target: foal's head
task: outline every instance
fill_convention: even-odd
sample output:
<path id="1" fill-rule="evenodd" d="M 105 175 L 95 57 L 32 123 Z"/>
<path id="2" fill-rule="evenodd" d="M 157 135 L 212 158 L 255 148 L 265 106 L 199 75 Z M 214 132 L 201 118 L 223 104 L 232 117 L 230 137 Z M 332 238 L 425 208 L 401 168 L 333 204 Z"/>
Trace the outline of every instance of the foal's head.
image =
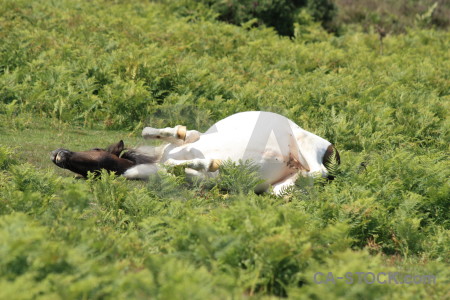
<path id="1" fill-rule="evenodd" d="M 62 148 L 52 151 L 50 158 L 57 166 L 71 171 L 86 177 L 88 172 L 99 173 L 101 169 L 105 169 L 109 171 L 112 171 L 119 175 L 124 173 L 128 169 L 136 164 L 136 160 L 133 159 L 132 155 L 125 155 L 126 151 L 123 155 L 121 155 L 126 149 L 122 140 L 116 144 L 114 144 L 105 149 L 95 148 L 91 150 L 79 152 L 75 152 Z"/>

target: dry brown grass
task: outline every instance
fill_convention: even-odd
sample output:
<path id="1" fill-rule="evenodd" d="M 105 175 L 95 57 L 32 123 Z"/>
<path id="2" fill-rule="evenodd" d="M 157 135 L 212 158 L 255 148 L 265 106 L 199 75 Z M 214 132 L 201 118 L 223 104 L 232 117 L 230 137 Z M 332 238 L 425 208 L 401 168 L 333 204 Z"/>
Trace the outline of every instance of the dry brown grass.
<path id="1" fill-rule="evenodd" d="M 335 21 L 338 26 L 346 24 L 358 24 L 366 31 L 372 30 L 375 26 L 379 26 L 391 33 L 400 33 L 405 31 L 409 27 L 417 25 L 435 27 L 447 30 L 450 26 L 450 1 L 444 0 L 419 0 L 415 1 L 409 0 L 398 1 L 394 0 L 335 0 L 338 7 L 338 14 Z M 430 17 L 424 24 L 418 24 L 418 16 L 426 14 L 429 9 L 434 5 L 435 2 L 437 5 Z"/>

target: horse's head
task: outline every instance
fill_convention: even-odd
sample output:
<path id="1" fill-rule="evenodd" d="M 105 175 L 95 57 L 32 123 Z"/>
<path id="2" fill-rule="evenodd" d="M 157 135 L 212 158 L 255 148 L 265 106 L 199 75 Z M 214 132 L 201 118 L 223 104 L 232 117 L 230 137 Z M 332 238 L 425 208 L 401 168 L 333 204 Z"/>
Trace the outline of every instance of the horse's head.
<path id="1" fill-rule="evenodd" d="M 119 143 L 112 145 L 106 149 L 95 148 L 91 150 L 79 152 L 75 152 L 65 149 L 60 148 L 51 152 L 51 160 L 58 166 L 86 177 L 88 172 L 98 173 L 102 169 L 115 172 L 119 175 L 124 173 L 128 169 L 137 163 L 134 161 L 120 156 L 125 149 L 122 139 Z"/>

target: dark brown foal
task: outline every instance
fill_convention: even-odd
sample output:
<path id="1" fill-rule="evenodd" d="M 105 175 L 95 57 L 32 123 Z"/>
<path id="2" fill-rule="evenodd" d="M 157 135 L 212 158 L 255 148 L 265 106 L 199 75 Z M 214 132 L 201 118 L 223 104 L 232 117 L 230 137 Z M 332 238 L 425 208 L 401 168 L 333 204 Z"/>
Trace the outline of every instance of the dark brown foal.
<path id="1" fill-rule="evenodd" d="M 99 173 L 103 169 L 114 172 L 119 175 L 123 174 L 128 169 L 136 164 L 130 155 L 120 155 L 125 149 L 122 139 L 119 143 L 112 145 L 106 149 L 101 149 L 97 148 L 87 151 L 75 152 L 65 149 L 60 148 L 51 152 L 51 159 L 56 165 L 60 167 L 81 175 L 87 177 L 88 172 Z"/>

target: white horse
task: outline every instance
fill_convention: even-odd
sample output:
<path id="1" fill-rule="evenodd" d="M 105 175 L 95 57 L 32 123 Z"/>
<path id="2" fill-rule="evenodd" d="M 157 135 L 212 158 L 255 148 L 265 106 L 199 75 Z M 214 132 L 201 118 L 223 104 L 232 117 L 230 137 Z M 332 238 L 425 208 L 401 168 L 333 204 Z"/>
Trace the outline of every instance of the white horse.
<path id="1" fill-rule="evenodd" d="M 193 130 L 186 130 L 185 126 L 178 125 L 173 128 L 156 129 L 149 127 L 144 128 L 142 134 L 145 139 L 158 139 L 168 142 L 160 151 L 157 162 L 137 164 L 126 170 L 123 174 L 128 179 L 146 179 L 165 165 L 184 165 L 186 173 L 190 176 L 204 177 L 217 175 L 222 162 L 228 160 L 235 162 L 250 160 L 259 167 L 259 177 L 265 181 L 256 187 L 255 192 L 265 192 L 271 185 L 275 194 L 279 194 L 283 189 L 294 184 L 298 176 L 316 176 L 331 177 L 327 169 L 333 157 L 339 163 L 339 154 L 330 142 L 318 136 L 303 129 L 287 118 L 275 113 L 258 111 L 249 111 L 234 114 L 216 123 L 204 133 Z"/>

